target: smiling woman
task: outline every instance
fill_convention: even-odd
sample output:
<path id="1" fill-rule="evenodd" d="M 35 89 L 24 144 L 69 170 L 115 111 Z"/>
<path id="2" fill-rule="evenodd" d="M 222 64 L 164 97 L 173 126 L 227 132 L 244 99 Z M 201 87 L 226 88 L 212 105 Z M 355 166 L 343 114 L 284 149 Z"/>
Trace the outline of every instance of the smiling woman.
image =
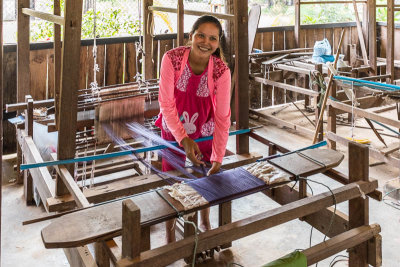
<path id="1" fill-rule="evenodd" d="M 225 64 L 220 45 L 222 34 L 222 28 L 220 22 L 214 16 L 202 16 L 196 20 L 189 35 L 189 42 L 187 46 L 176 48 L 167 52 L 164 56 L 161 64 L 159 88 L 159 95 L 160 113 L 155 125 L 161 128 L 161 135 L 165 140 L 176 141 L 183 147 L 188 158 L 196 165 L 204 165 L 210 161 L 211 167 L 208 171 L 207 176 L 219 172 L 226 147 L 230 124 L 230 89 L 231 77 L 229 68 Z M 201 227 L 206 230 L 210 229 L 208 209 L 202 213 Z M 173 222 L 168 222 L 167 227 L 167 241 L 171 242 L 175 240 Z M 213 135 L 214 139 L 197 144 L 192 139 Z M 174 168 L 163 158 L 162 167 L 163 171 L 168 171 Z M 176 155 L 184 158 L 181 153 Z"/>

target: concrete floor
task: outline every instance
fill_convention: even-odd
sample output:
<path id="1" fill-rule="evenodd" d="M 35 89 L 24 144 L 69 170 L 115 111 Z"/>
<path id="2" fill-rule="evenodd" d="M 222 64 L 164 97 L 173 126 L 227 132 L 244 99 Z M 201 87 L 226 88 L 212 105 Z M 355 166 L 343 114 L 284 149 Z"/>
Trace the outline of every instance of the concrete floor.
<path id="1" fill-rule="evenodd" d="M 69 266 L 62 249 L 46 250 L 41 241 L 40 230 L 50 222 L 43 222 L 22 227 L 22 221 L 46 215 L 42 207 L 28 207 L 24 204 L 23 187 L 12 182 L 15 175 L 12 170 L 13 160 L 3 160 L 3 187 L 2 232 L 2 266 Z M 233 242 L 232 248 L 216 253 L 213 259 L 209 259 L 197 266 L 226 266 L 230 263 L 236 263 L 246 266 L 259 266 L 282 256 L 295 250 L 308 247 L 311 227 L 303 221 L 295 220 Z M 397 250 L 400 246 L 400 210 L 391 207 L 381 202 L 370 200 L 370 223 L 378 223 L 382 226 L 383 248 L 383 267 L 395 267 L 400 266 L 400 254 Z M 233 220 L 237 220 L 280 206 L 261 193 L 258 193 L 233 201 Z M 310 138 L 280 128 L 272 125 L 268 125 L 257 131 L 269 139 L 292 149 L 300 148 L 310 144 Z M 386 181 L 399 176 L 399 170 L 387 165 L 381 165 L 370 168 L 370 176 L 379 180 L 380 188 Z M 164 225 L 156 225 L 152 230 L 152 246 L 156 247 L 161 246 L 165 243 Z M 287 118 L 301 125 L 306 126 L 308 122 L 291 107 L 280 113 L 278 117 Z M 363 129 L 356 129 L 356 135 L 371 139 L 373 147 L 382 148 L 371 131 Z M 340 187 L 339 183 L 321 175 L 316 175 L 309 178 L 322 182 L 332 188 Z M 250 144 L 251 151 L 267 155 L 267 147 L 251 139 Z M 320 243 L 323 239 L 323 235 L 317 231 L 313 231 L 312 244 Z M 217 209 L 211 208 L 211 223 L 214 228 L 217 224 Z M 311 184 L 314 194 L 327 191 L 322 185 Z M 347 154 L 345 159 L 338 169 L 347 175 Z M 338 132 L 344 136 L 349 135 L 350 127 L 339 127 Z M 329 266 L 333 256 L 320 262 L 319 267 Z M 340 211 L 347 212 L 346 202 L 338 205 Z M 173 263 L 172 266 L 185 266 L 183 260 Z M 234 151 L 234 138 L 230 138 L 229 147 Z M 384 138 L 389 143 L 400 142 L 393 138 Z M 340 262 L 334 266 L 348 266 L 346 262 Z M 339 146 L 338 150 L 346 153 L 346 148 Z M 254 120 L 255 124 L 260 123 Z M 356 122 L 361 125 L 361 121 Z M 346 255 L 343 251 L 341 254 Z"/>

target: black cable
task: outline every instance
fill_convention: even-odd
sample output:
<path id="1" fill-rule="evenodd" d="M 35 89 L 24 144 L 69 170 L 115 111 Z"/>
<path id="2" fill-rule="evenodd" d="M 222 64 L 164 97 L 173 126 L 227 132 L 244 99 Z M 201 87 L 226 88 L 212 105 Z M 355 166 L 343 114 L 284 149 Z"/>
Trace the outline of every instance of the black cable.
<path id="1" fill-rule="evenodd" d="M 349 257 L 345 255 L 338 255 L 334 257 L 330 263 L 329 266 L 330 267 L 335 266 L 333 265 L 337 263 L 336 262 L 334 263 L 335 260 L 340 257 L 343 257 L 348 259 Z M 345 259 L 340 259 L 343 260 Z"/>

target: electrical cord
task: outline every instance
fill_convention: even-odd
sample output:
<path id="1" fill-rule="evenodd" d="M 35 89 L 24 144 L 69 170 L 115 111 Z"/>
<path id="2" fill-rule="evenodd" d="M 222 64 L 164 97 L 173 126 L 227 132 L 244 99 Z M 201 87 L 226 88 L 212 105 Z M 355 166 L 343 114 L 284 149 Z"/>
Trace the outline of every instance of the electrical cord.
<path id="1" fill-rule="evenodd" d="M 347 261 L 349 257 L 345 255 L 338 255 L 336 256 L 332 259 L 332 260 L 329 265 L 329 267 L 333 267 L 337 262 L 343 261 Z M 345 258 L 347 259 L 343 259 L 335 260 L 340 257 L 341 257 Z"/>

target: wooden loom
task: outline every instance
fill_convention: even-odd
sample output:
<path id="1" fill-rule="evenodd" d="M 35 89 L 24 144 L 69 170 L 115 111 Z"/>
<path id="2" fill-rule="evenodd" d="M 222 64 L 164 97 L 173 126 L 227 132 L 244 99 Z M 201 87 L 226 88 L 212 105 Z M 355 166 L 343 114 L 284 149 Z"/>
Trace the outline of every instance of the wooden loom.
<path id="1" fill-rule="evenodd" d="M 43 242 L 47 248 L 70 248 L 100 241 L 102 248 L 107 254 L 103 262 L 98 264 L 102 266 L 110 260 L 119 266 L 153 266 L 166 265 L 184 257 L 190 257 L 193 252 L 193 234 L 186 233 L 183 240 L 154 249 L 150 250 L 149 226 L 177 216 L 176 211 L 162 198 L 154 191 L 134 196 L 128 200 L 120 201 L 80 211 L 57 219 L 42 230 Z M 350 150 L 358 154 L 349 158 L 350 178 L 350 184 L 333 190 L 337 204 L 350 199 L 350 211 L 348 223 L 344 230 L 342 222 L 343 217 L 340 213 L 336 214 L 333 227 L 327 235 L 333 237 L 324 244 L 319 244 L 305 251 L 309 265 L 347 248 L 356 247 L 351 258 L 355 257 L 374 266 L 380 266 L 380 227 L 376 225 L 367 226 L 369 221 L 360 221 L 360 212 L 368 214 L 368 210 L 353 210 L 351 205 L 367 202 L 361 195 L 372 193 L 377 187 L 377 181 L 369 181 L 364 172 L 369 170 L 359 166 L 364 166 L 368 150 L 357 144 L 350 144 Z M 333 204 L 332 196 L 327 192 L 322 194 L 296 201 L 288 205 L 235 222 L 231 223 L 229 213 L 224 215 L 225 206 L 228 202 L 220 205 L 220 227 L 199 235 L 198 251 L 209 250 L 243 237 L 291 220 L 302 217 L 308 222 L 314 217 L 328 217 L 327 208 Z M 343 157 L 340 153 L 329 150 L 309 150 L 304 155 L 313 158 L 325 155 L 324 167 L 305 157 L 293 154 L 279 158 L 280 165 L 288 167 L 293 160 L 306 163 L 304 169 L 290 169 L 302 176 L 323 172 L 339 164 Z M 188 213 L 205 207 L 184 211 L 181 205 L 168 196 L 165 192 L 161 191 L 164 197 L 168 199 L 180 212 Z M 266 194 L 278 199 L 283 196 L 280 192 L 284 187 L 267 189 Z M 122 245 L 109 241 L 122 233 Z M 84 220 L 86 228 L 76 228 Z M 300 194 L 299 198 L 305 197 Z"/>
<path id="2" fill-rule="evenodd" d="M 42 230 L 42 237 L 46 248 L 68 248 L 85 245 L 94 242 L 101 245 L 105 253 L 102 263 L 98 262 L 99 266 L 107 266 L 109 260 L 119 266 L 155 266 L 166 265 L 184 257 L 190 257 L 193 252 L 193 233 L 185 232 L 185 239 L 151 250 L 149 226 L 175 217 L 177 213 L 162 197 L 153 190 L 126 200 L 86 209 L 58 218 Z M 230 222 L 230 211 L 224 215 L 228 201 L 220 205 L 220 227 L 199 235 L 198 251 L 211 250 L 235 240 L 291 220 L 302 217 L 307 221 L 318 216 L 326 218 L 333 213 L 327 213 L 328 209 L 334 202 L 331 194 L 328 192 L 298 200 L 290 204 L 235 222 Z M 357 258 L 376 266 L 380 266 L 380 249 L 379 236 L 380 228 L 377 224 L 368 226 L 368 220 L 360 224 L 358 211 L 350 209 L 349 224 L 343 229 L 342 219 L 338 219 L 340 212 L 335 217 L 335 222 L 328 236 L 335 236 L 326 242 L 305 250 L 309 265 L 348 248 L 355 247 L 362 250 L 352 252 Z M 308 150 L 301 155 L 293 154 L 275 159 L 274 164 L 290 170 L 301 176 L 305 176 L 325 171 L 339 164 L 344 157 L 340 153 L 330 150 Z M 333 190 L 337 204 L 350 199 L 350 203 L 369 201 L 361 198 L 364 193 L 369 194 L 377 188 L 377 181 L 369 181 L 362 167 L 368 152 L 358 144 L 352 144 L 349 149 L 354 152 L 359 152 L 357 157 L 350 156 L 350 184 Z M 186 210 L 163 190 L 159 192 L 181 213 L 189 213 L 207 207 L 203 206 L 190 210 Z M 280 193 L 285 187 L 275 188 L 271 186 L 265 193 L 273 198 L 282 197 Z M 293 168 L 293 162 L 306 164 L 301 168 Z M 117 240 L 113 238 L 122 234 L 122 247 Z M 323 158 L 323 165 L 314 161 Z M 81 223 L 85 221 L 85 227 L 77 228 Z M 364 251 L 368 240 L 373 240 L 368 243 L 368 251 Z M 367 252 L 368 257 L 364 258 L 363 252 Z M 301 193 L 298 197 L 302 198 Z"/>

